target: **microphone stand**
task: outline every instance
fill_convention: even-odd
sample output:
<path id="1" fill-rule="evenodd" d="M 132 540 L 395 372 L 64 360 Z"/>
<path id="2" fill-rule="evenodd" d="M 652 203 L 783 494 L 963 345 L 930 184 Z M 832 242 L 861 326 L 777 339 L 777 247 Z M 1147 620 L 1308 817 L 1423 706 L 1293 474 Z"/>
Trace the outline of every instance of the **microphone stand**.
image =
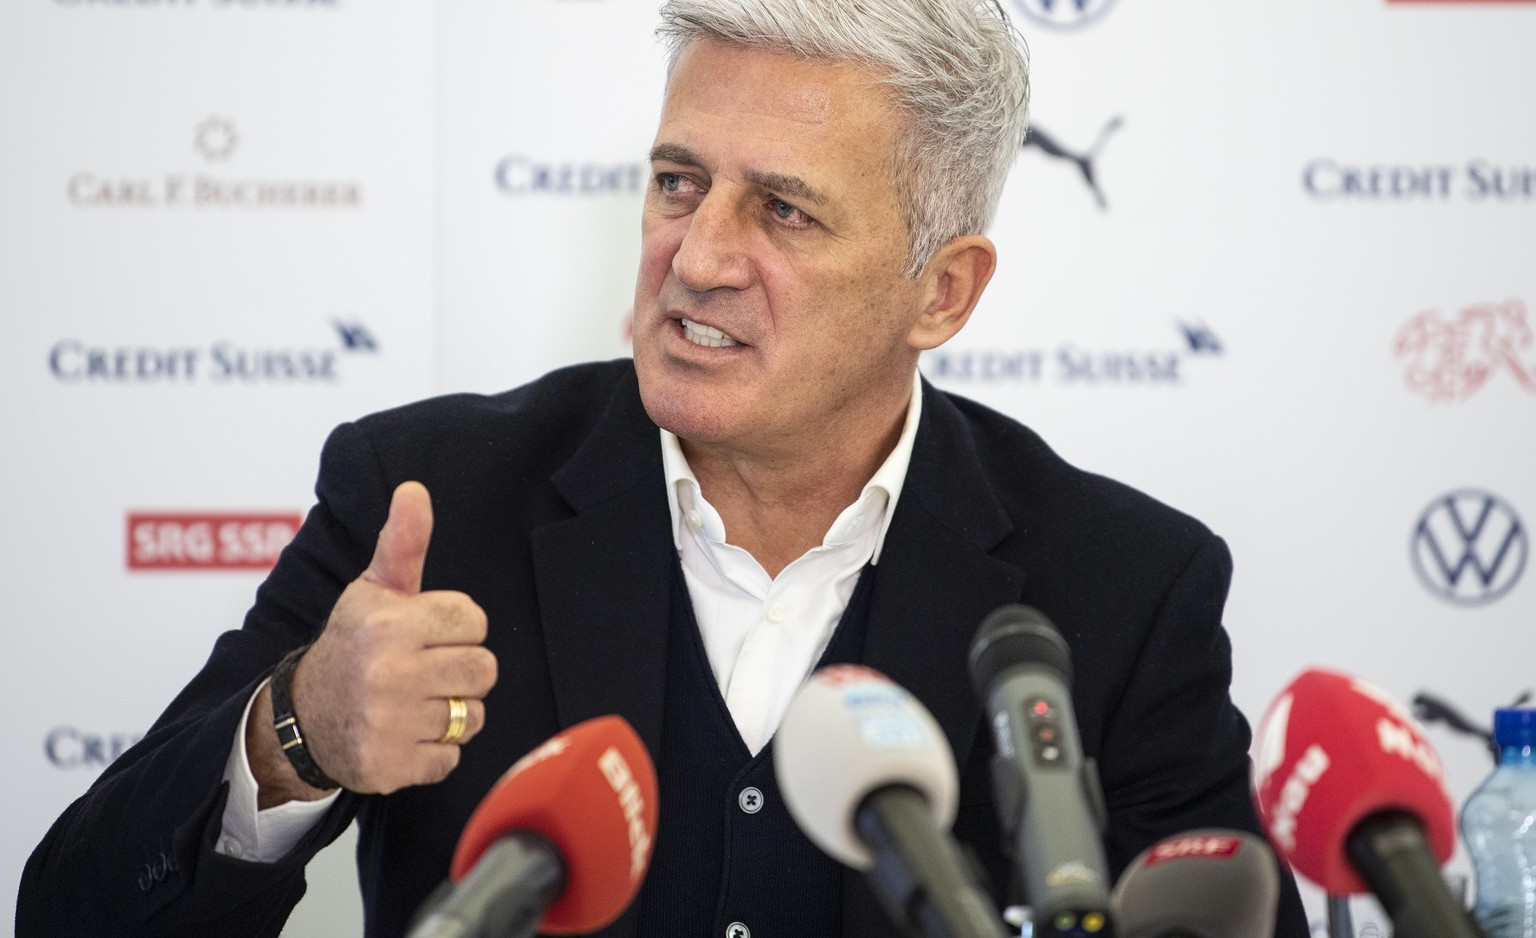
<path id="1" fill-rule="evenodd" d="M 1326 897 L 1327 907 L 1327 928 L 1328 938 L 1356 938 L 1352 918 L 1348 896 L 1328 893 Z"/>

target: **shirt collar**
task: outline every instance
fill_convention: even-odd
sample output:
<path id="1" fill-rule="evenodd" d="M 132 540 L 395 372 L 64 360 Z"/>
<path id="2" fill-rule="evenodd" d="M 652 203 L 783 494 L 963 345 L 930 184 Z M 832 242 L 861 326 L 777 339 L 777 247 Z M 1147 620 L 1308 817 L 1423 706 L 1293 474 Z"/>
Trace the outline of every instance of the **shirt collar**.
<path id="1" fill-rule="evenodd" d="M 884 543 L 910 464 L 922 408 L 922 387 L 920 374 L 914 369 L 911 394 L 902 431 L 892 451 L 863 488 L 859 499 L 841 513 L 827 533 L 824 543 L 831 546 L 855 535 L 857 524 L 851 509 L 860 505 L 864 511 L 879 510 L 879 533 L 871 562 L 878 563 Z M 706 539 L 721 543 L 725 537 L 723 521 L 703 496 L 697 480 L 683 453 L 679 437 L 661 428 L 661 446 L 668 499 L 673 521 L 674 546 L 681 550 L 683 537 L 690 527 L 696 527 Z"/>

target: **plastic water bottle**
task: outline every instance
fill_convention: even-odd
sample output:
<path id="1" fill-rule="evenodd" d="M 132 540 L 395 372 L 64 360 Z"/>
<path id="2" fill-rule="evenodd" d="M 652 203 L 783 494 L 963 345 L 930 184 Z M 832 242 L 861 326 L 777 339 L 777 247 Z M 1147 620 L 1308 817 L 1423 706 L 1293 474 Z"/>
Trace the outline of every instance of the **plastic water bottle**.
<path id="1" fill-rule="evenodd" d="M 1494 738 L 1501 751 L 1498 767 L 1470 797 L 1462 812 L 1461 825 L 1476 874 L 1475 915 L 1490 938 L 1536 938 L 1536 709 L 1502 709 L 1495 711 Z"/>

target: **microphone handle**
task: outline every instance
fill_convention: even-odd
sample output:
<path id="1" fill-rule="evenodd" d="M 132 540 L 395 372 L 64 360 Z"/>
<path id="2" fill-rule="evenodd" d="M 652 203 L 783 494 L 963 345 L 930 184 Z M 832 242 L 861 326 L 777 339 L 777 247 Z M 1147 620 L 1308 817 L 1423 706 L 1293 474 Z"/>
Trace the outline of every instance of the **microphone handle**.
<path id="1" fill-rule="evenodd" d="M 1328 938 L 1355 938 L 1356 933 L 1354 927 L 1348 896 L 1329 893 L 1326 896 L 1326 906 Z"/>
<path id="2" fill-rule="evenodd" d="M 968 866 L 953 841 L 939 832 L 926 798 L 914 788 L 904 785 L 891 785 L 867 795 L 853 816 L 856 830 L 874 856 L 875 864 L 867 873 L 867 880 L 894 922 L 908 935 L 923 938 L 1005 938 L 1005 931 L 989 897 L 965 877 Z"/>
<path id="3" fill-rule="evenodd" d="M 528 831 L 514 831 L 502 836 L 485 851 L 465 878 L 450 887 L 445 898 L 423 916 L 410 932 L 408 938 L 533 938 L 547 906 L 559 895 L 564 886 L 564 866 L 554 846 L 542 836 Z"/>
<path id="4" fill-rule="evenodd" d="M 1397 938 L 1487 938 L 1474 919 L 1461 908 L 1444 882 L 1420 823 L 1411 815 L 1398 811 L 1386 811 L 1368 816 L 1354 827 L 1347 837 L 1346 850 L 1353 865 L 1372 890 L 1392 920 Z"/>
<path id="5" fill-rule="evenodd" d="M 1009 668 L 995 682 L 984 703 L 992 718 L 996 752 L 992 766 L 995 801 L 1002 826 L 1009 839 L 1025 893 L 1033 909 L 1035 938 L 1059 938 L 1087 934 L 1103 937 L 1114 932 L 1110 919 L 1109 874 L 1103 842 L 1107 813 L 1095 763 L 1083 754 L 1065 675 L 1035 664 Z M 1046 707 L 1043 717 L 1037 708 Z"/>

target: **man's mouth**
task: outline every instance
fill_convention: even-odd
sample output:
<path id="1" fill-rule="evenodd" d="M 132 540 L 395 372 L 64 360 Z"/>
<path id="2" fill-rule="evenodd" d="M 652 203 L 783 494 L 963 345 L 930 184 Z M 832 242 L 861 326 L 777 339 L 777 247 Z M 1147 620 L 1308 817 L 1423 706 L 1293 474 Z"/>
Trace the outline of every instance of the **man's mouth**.
<path id="1" fill-rule="evenodd" d="M 684 338 L 698 345 L 715 348 L 736 346 L 741 344 L 717 328 L 695 323 L 686 319 L 680 319 Z"/>

